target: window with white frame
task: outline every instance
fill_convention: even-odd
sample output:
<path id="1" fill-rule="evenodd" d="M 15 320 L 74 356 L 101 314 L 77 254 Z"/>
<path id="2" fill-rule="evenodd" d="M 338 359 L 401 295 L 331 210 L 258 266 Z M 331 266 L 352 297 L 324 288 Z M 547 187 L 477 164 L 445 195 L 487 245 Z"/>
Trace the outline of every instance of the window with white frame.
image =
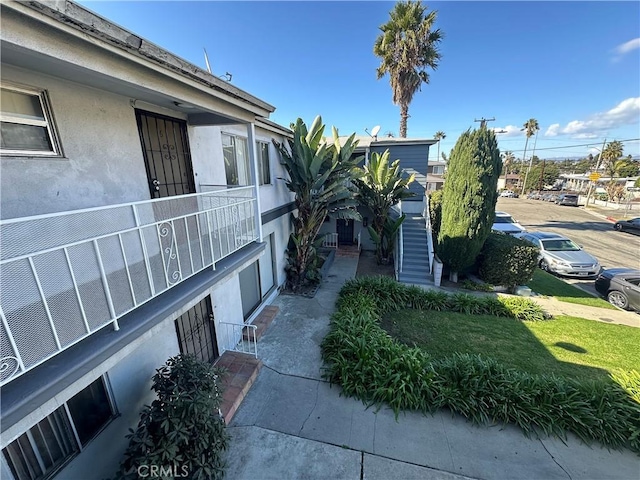
<path id="1" fill-rule="evenodd" d="M 4 84 L 0 88 L 0 152 L 7 155 L 50 156 L 58 156 L 62 155 L 45 90 L 40 90 Z"/>
<path id="2" fill-rule="evenodd" d="M 265 142 L 256 142 L 256 149 L 258 158 L 259 178 L 259 185 L 271 184 L 270 170 L 269 144 Z"/>
<path id="3" fill-rule="evenodd" d="M 15 480 L 38 480 L 50 478 L 94 437 L 114 416 L 114 409 L 111 403 L 104 380 L 100 377 L 48 416 L 27 431 L 3 449 L 3 454 Z"/>
<path id="4" fill-rule="evenodd" d="M 235 136 L 223 133 L 222 136 L 223 152 L 225 165 L 226 179 L 227 185 L 252 185 L 247 142 L 245 138 Z"/>

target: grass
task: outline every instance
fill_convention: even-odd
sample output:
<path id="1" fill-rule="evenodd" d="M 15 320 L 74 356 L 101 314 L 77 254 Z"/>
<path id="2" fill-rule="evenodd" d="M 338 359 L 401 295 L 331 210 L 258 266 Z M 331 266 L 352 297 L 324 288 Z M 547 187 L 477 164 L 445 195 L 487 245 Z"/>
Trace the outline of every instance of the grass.
<path id="1" fill-rule="evenodd" d="M 526 285 L 533 291 L 541 295 L 550 296 L 554 297 L 560 301 L 588 306 L 617 310 L 616 308 L 605 300 L 598 298 L 579 288 L 575 287 L 552 275 L 539 269 L 534 272 L 533 279 Z"/>
<path id="2" fill-rule="evenodd" d="M 459 313 L 411 310 L 404 310 L 384 315 L 381 325 L 389 334 L 406 344 L 419 347 L 436 358 L 444 358 L 455 352 L 460 353 L 479 354 L 490 357 L 512 368 L 535 374 L 547 374 L 552 373 L 562 376 L 581 379 L 607 379 L 610 373 L 636 369 L 640 363 L 640 329 L 621 325 L 613 325 L 572 317 L 558 317 L 548 322 L 519 322 L 512 319 L 485 315 L 471 316 Z"/>

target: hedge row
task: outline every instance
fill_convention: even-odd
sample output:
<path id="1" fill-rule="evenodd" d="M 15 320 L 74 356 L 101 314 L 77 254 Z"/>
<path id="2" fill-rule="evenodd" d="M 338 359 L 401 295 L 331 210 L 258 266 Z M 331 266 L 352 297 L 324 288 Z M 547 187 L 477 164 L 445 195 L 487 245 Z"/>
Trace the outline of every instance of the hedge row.
<path id="1" fill-rule="evenodd" d="M 326 365 L 325 377 L 330 381 L 341 385 L 345 394 L 358 398 L 369 405 L 389 405 L 396 414 L 405 409 L 429 412 L 446 407 L 477 423 L 515 423 L 527 435 L 541 433 L 566 438 L 566 432 L 572 432 L 586 442 L 596 440 L 608 447 L 626 446 L 640 453 L 640 405 L 631 398 L 638 390 L 638 375 L 626 377 L 626 390 L 615 382 L 579 381 L 562 377 L 530 374 L 511 369 L 493 360 L 477 355 L 455 354 L 443 359 L 434 359 L 421 349 L 409 347 L 391 338 L 379 325 L 379 318 L 388 311 L 409 308 L 421 308 L 462 311 L 485 314 L 492 309 L 498 314 L 515 318 L 529 317 L 538 310 L 523 298 L 509 301 L 490 302 L 485 299 L 471 299 L 439 292 L 427 292 L 399 284 L 391 279 L 379 277 L 366 277 L 346 283 L 341 290 L 329 333 L 322 343 L 322 353 Z"/>
<path id="2" fill-rule="evenodd" d="M 539 249 L 530 243 L 502 233 L 491 233 L 485 242 L 480 255 L 477 260 L 478 272 L 481 279 L 492 285 L 503 285 L 512 289 L 517 286 L 526 284 L 531 279 L 538 264 Z"/>

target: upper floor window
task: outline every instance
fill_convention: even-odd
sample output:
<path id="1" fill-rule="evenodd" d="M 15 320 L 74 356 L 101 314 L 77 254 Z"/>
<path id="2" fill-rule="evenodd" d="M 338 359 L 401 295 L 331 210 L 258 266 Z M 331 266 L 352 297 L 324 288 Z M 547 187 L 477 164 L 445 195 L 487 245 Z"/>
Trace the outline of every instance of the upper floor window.
<path id="1" fill-rule="evenodd" d="M 227 185 L 252 185 L 248 153 L 247 140 L 244 138 L 222 133 L 223 152 L 225 165 L 226 179 Z"/>
<path id="2" fill-rule="evenodd" d="M 430 168 L 432 168 L 432 172 L 431 173 L 435 175 L 442 175 L 444 172 L 444 166 L 434 166 Z"/>
<path id="3" fill-rule="evenodd" d="M 61 151 L 48 102 L 46 91 L 15 86 L 3 85 L 0 89 L 0 152 L 4 154 L 24 156 L 61 156 Z"/>
<path id="4" fill-rule="evenodd" d="M 265 142 L 257 142 L 256 149 L 258 158 L 259 178 L 259 185 L 271 184 L 270 171 L 269 144 Z"/>
<path id="5" fill-rule="evenodd" d="M 114 410 L 109 398 L 103 378 L 101 377 L 27 431 L 3 449 L 3 453 L 15 480 L 38 480 L 50 478 L 54 475 L 102 429 L 114 415 Z"/>

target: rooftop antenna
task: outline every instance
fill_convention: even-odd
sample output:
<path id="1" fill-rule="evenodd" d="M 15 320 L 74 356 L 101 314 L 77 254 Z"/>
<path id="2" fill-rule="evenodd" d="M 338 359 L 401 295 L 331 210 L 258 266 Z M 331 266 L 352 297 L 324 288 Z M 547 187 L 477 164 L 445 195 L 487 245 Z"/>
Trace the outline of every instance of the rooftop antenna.
<path id="1" fill-rule="evenodd" d="M 377 140 L 377 135 L 379 132 L 381 127 L 379 125 L 375 125 L 370 133 L 367 129 L 368 128 L 365 128 L 365 132 L 371 136 L 375 140 Z"/>
<path id="2" fill-rule="evenodd" d="M 204 52 L 204 56 L 207 70 L 209 74 L 212 74 L 212 72 L 209 61 L 206 49 L 204 48 L 203 47 Z"/>

